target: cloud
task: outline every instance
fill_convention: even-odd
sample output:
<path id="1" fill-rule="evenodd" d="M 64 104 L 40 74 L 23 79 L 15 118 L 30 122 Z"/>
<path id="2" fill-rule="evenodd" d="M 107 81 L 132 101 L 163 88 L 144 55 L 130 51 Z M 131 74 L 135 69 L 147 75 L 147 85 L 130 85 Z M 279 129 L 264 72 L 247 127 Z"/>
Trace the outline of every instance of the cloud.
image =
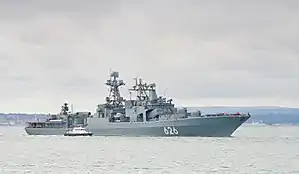
<path id="1" fill-rule="evenodd" d="M 127 89 L 134 83 L 133 78 L 137 76 L 143 76 L 147 82 L 157 82 L 159 94 L 163 94 L 167 90 L 167 96 L 173 97 L 179 104 L 202 105 L 208 104 L 223 105 L 231 104 L 236 105 L 242 104 L 251 105 L 287 105 L 298 106 L 298 57 L 299 22 L 298 21 L 299 13 L 296 8 L 299 4 L 296 0 L 282 1 L 198 1 L 194 0 L 180 1 L 139 1 L 135 0 L 127 1 L 117 0 L 107 1 L 91 1 L 85 2 L 77 0 L 51 1 L 42 1 L 32 0 L 25 3 L 20 1 L 1 1 L 0 6 L 0 52 L 1 102 L 0 110 L 4 112 L 49 112 L 58 111 L 60 104 L 66 100 L 74 104 L 75 109 L 93 110 L 98 103 L 102 103 L 108 91 L 104 84 L 109 75 L 109 69 L 120 71 L 120 76 L 127 83 L 127 87 L 122 89 L 123 95 L 128 96 Z"/>

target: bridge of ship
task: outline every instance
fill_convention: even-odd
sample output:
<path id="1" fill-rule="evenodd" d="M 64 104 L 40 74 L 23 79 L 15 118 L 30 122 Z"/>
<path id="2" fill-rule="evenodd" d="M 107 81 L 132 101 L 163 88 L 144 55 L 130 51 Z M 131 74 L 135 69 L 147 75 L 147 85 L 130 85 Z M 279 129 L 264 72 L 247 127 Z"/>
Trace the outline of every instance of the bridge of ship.
<path id="1" fill-rule="evenodd" d="M 91 113 L 89 112 L 75 112 L 77 113 L 68 115 L 67 120 L 67 127 L 70 128 L 81 126 L 83 127 L 87 126 L 87 118 L 90 117 Z"/>

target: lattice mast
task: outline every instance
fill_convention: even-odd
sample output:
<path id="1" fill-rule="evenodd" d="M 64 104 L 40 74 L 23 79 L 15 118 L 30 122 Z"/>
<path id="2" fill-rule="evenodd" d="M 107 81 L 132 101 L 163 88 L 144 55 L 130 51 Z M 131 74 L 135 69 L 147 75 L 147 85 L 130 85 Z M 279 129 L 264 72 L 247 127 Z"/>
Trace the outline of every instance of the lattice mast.
<path id="1" fill-rule="evenodd" d="M 141 78 L 137 79 L 139 78 L 134 78 L 135 82 L 135 84 L 132 89 L 128 89 L 131 91 L 135 91 L 136 93 L 136 95 L 137 99 L 142 101 L 145 100 L 149 100 L 149 96 L 147 92 L 150 91 L 155 91 L 155 87 L 156 87 L 155 83 L 151 84 L 148 85 L 147 83 L 143 83 L 143 80 Z"/>
<path id="2" fill-rule="evenodd" d="M 106 103 L 111 106 L 114 107 L 118 107 L 123 106 L 123 101 L 124 101 L 123 97 L 121 97 L 119 88 L 122 86 L 123 86 L 126 84 L 123 82 L 124 81 L 119 79 L 119 72 L 111 72 L 110 75 L 110 79 L 105 83 L 108 87 L 109 85 L 109 95 L 110 96 L 106 97 Z"/>

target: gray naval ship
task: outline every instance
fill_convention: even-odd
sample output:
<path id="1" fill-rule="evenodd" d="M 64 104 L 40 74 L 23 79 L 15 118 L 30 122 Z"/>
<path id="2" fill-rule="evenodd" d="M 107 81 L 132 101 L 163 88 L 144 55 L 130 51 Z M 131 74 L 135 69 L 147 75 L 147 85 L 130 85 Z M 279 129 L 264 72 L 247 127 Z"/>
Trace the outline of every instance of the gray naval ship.
<path id="1" fill-rule="evenodd" d="M 225 113 L 213 114 L 203 114 L 199 111 L 189 113 L 186 108 L 176 108 L 172 100 L 157 95 L 156 90 L 156 85 L 144 83 L 142 79 L 135 78 L 135 84 L 130 90 L 130 100 L 125 100 L 120 93 L 120 87 L 125 85 L 124 81 L 119 79 L 119 72 L 111 72 L 109 80 L 105 83 L 109 88 L 109 95 L 106 99 L 106 103 L 97 105 L 96 111 L 93 115 L 89 112 L 80 112 L 72 113 L 68 111 L 68 107 L 66 103 L 62 106 L 61 114 L 45 122 L 31 122 L 24 130 L 31 135 L 63 135 L 66 130 L 78 126 L 84 126 L 87 130 L 92 132 L 94 136 L 182 136 L 222 137 L 231 136 L 244 122 L 250 118 L 250 114 L 242 114 L 238 113 L 230 114 Z M 131 99 L 133 91 L 136 95 L 135 99 Z"/>
<path id="2" fill-rule="evenodd" d="M 65 103 L 61 106 L 61 110 L 60 113 L 56 114 L 50 114 L 48 119 L 45 121 L 35 120 L 37 121 L 31 121 L 27 122 L 27 124 L 25 128 L 25 131 L 30 135 L 64 135 L 64 134 L 67 130 L 72 128 L 78 126 L 86 125 L 86 119 L 92 114 L 89 112 L 79 112 L 73 113 L 70 111 L 67 103 Z"/>

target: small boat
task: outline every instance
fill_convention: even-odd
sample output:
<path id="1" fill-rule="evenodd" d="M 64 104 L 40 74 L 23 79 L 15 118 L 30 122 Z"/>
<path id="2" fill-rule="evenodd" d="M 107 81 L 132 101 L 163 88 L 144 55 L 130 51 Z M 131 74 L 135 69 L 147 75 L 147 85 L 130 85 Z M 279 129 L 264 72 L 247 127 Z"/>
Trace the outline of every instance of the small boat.
<path id="1" fill-rule="evenodd" d="M 75 127 L 71 130 L 67 130 L 64 134 L 64 136 L 91 136 L 94 134 L 91 132 L 89 132 L 85 129 L 87 128 L 81 127 Z"/>

